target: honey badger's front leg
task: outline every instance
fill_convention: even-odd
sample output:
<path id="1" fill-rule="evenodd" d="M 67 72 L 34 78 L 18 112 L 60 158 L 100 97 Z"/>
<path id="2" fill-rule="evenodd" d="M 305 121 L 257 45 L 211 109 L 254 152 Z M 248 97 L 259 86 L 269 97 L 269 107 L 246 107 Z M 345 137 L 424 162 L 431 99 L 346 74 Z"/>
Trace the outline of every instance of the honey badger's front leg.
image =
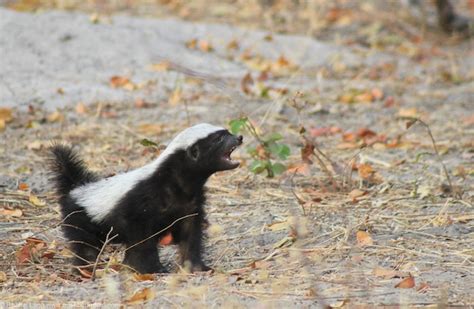
<path id="1" fill-rule="evenodd" d="M 203 241 L 203 225 L 205 221 L 204 214 L 199 214 L 199 215 L 185 219 L 176 226 L 172 233 L 173 235 L 173 239 L 179 246 L 181 264 L 189 271 L 193 272 L 198 271 L 205 271 L 212 270 L 202 261 Z"/>

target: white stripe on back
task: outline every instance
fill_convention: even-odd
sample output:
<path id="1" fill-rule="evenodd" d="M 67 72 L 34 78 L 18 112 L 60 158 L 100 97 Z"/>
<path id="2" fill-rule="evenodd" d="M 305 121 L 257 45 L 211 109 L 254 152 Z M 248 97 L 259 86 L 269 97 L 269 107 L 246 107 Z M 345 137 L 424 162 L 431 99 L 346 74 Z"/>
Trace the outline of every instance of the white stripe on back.
<path id="1" fill-rule="evenodd" d="M 98 222 L 102 221 L 113 209 L 122 198 L 139 182 L 152 175 L 157 168 L 162 164 L 166 158 L 178 150 L 185 149 L 193 144 L 197 141 L 204 138 L 217 131 L 224 130 L 224 128 L 202 123 L 186 129 L 177 135 L 159 157 L 152 162 L 140 168 L 124 173 L 120 174 L 78 187 L 74 189 L 70 192 L 71 197 L 82 207 L 84 208 L 93 221 Z"/>

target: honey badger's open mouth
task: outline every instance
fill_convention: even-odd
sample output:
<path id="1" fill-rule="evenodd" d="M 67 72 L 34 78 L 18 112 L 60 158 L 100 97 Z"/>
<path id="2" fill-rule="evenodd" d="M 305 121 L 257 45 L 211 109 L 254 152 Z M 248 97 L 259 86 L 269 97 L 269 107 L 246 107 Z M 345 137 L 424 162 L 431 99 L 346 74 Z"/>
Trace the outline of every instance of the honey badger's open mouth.
<path id="1" fill-rule="evenodd" d="M 228 169 L 232 169 L 238 167 L 240 164 L 240 162 L 235 160 L 232 160 L 231 156 L 234 150 L 239 146 L 243 143 L 242 142 L 241 140 L 237 140 L 237 141 L 235 144 L 231 145 L 229 149 L 226 151 L 224 153 L 222 157 L 223 160 L 225 164 Z"/>

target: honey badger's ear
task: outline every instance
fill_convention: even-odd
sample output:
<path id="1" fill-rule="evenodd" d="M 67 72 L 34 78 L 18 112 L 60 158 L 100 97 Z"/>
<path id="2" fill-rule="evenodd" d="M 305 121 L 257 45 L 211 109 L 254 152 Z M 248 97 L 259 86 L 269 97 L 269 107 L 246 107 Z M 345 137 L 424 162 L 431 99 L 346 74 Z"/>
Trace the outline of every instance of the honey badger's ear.
<path id="1" fill-rule="evenodd" d="M 198 160 L 200 153 L 200 152 L 199 148 L 197 144 L 195 144 L 193 145 L 187 149 L 187 156 L 193 160 L 196 161 Z"/>

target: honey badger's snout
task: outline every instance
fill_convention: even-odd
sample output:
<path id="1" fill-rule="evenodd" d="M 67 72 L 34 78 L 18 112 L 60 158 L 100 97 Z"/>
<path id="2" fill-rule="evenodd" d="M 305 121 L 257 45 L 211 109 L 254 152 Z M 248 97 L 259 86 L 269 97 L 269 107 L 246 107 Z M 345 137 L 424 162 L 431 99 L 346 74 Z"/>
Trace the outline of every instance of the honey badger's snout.
<path id="1" fill-rule="evenodd" d="M 243 138 L 241 135 L 235 136 L 237 135 L 228 134 L 225 140 L 225 142 L 224 149 L 222 158 L 226 167 L 225 169 L 232 169 L 236 168 L 240 165 L 240 161 L 232 160 L 231 155 L 235 149 L 237 149 L 243 142 Z"/>

